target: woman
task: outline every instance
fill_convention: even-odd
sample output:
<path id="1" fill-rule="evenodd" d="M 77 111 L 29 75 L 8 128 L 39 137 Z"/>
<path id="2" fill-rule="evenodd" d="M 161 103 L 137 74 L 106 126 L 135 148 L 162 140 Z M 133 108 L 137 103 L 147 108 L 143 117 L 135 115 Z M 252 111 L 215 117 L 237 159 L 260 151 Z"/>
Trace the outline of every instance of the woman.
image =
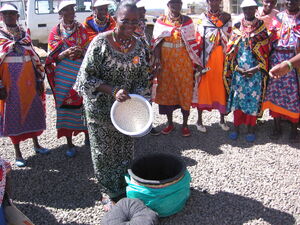
<path id="1" fill-rule="evenodd" d="M 226 91 L 224 85 L 223 78 L 224 62 L 226 46 L 232 29 L 231 24 L 231 15 L 220 10 L 222 0 L 207 0 L 208 6 L 208 12 L 202 14 L 197 25 L 196 33 L 198 41 L 200 42 L 200 58 L 206 68 L 210 69 L 198 79 L 201 82 L 196 82 L 196 90 L 193 98 L 197 101 L 192 105 L 197 107 L 198 111 L 198 121 L 196 124 L 198 130 L 202 132 L 206 132 L 206 128 L 203 126 L 202 119 L 202 114 L 203 110 L 208 110 L 217 109 L 220 113 L 220 127 L 226 131 L 230 129 L 225 123 L 224 116 L 226 113 Z"/>
<path id="2" fill-rule="evenodd" d="M 46 70 L 49 82 L 52 89 L 55 100 L 57 113 L 57 121 L 56 125 L 58 138 L 65 136 L 67 140 L 68 148 L 65 154 L 69 157 L 74 157 L 76 153 L 76 149 L 72 141 L 72 136 L 76 136 L 79 132 L 84 132 L 86 136 L 86 144 L 88 144 L 88 140 L 87 129 L 83 122 L 82 116 L 83 112 L 82 99 L 74 89 L 72 88 L 74 84 L 85 53 L 88 42 L 88 37 L 84 28 L 81 24 L 74 20 L 75 16 L 74 5 L 76 4 L 71 1 L 61 1 L 58 12 L 62 19 L 62 20 L 58 25 L 54 27 L 49 36 L 48 47 L 48 56 L 46 59 Z"/>
<path id="3" fill-rule="evenodd" d="M 270 78 L 268 82 L 268 87 L 265 101 L 263 105 L 263 109 L 269 109 L 271 115 L 274 119 L 274 124 L 273 133 L 271 134 L 271 138 L 276 140 L 282 135 L 281 124 L 281 119 L 285 119 L 291 122 L 291 131 L 289 137 L 291 141 L 297 141 L 297 126 L 300 116 L 299 70 L 291 68 L 289 72 L 284 76 L 278 79 Z M 277 30 L 276 28 L 277 37 L 273 43 L 273 50 L 270 59 L 271 66 L 275 66 L 277 64 L 290 59 L 298 53 L 300 49 L 300 13 L 299 8 L 300 0 L 286 0 L 286 11 L 281 12 L 277 15 L 278 25 Z"/>
<path id="4" fill-rule="evenodd" d="M 263 7 L 259 7 L 256 13 L 256 17 L 261 20 L 263 20 L 267 29 L 270 30 L 270 29 L 273 25 L 273 21 L 276 17 L 276 16 L 279 12 L 279 11 L 275 9 L 276 3 L 277 5 L 277 0 L 264 0 L 262 1 Z"/>
<path id="5" fill-rule="evenodd" d="M 0 10 L 3 20 L 3 27 L 0 27 L 0 116 L 0 136 L 10 137 L 15 149 L 16 165 L 20 167 L 26 166 L 26 162 L 23 158 L 20 149 L 20 142 L 32 137 L 34 149 L 37 153 L 46 154 L 51 151 L 40 146 L 37 137 L 46 129 L 45 114 L 45 103 L 44 86 L 43 82 L 44 78 L 44 71 L 39 58 L 35 52 L 31 43 L 29 31 L 25 32 L 17 23 L 19 16 L 18 11 L 16 6 L 12 4 L 5 4 Z"/>
<path id="6" fill-rule="evenodd" d="M 160 132 L 167 135 L 175 129 L 173 122 L 173 111 L 177 108 L 181 108 L 183 116 L 182 136 L 186 137 L 191 135 L 187 123 L 189 115 L 193 92 L 194 68 L 194 64 L 201 65 L 198 53 L 198 48 L 195 36 L 193 21 L 188 17 L 181 14 L 182 4 L 182 0 L 170 0 L 167 5 L 169 10 L 169 14 L 158 19 L 155 24 L 153 34 L 154 58 L 153 71 L 157 74 L 158 86 L 156 92 L 155 102 L 159 105 L 159 114 L 167 114 L 168 123 L 167 127 Z"/>
<path id="7" fill-rule="evenodd" d="M 261 111 L 261 103 L 263 99 L 265 91 L 265 85 L 268 72 L 269 39 L 268 32 L 262 21 L 255 18 L 255 14 L 257 7 L 255 0 L 244 0 L 241 6 L 244 16 L 244 18 L 233 27 L 233 32 L 227 47 L 224 73 L 225 79 L 225 85 L 229 95 L 228 99 L 227 108 L 228 112 L 233 111 L 234 115 L 234 122 L 235 130 L 229 134 L 229 138 L 233 140 L 237 139 L 239 135 L 239 129 L 240 125 L 244 124 L 248 126 L 248 132 L 246 136 L 246 141 L 250 142 L 254 142 L 256 138 L 255 133 L 255 128 L 257 117 Z"/>
<path id="8" fill-rule="evenodd" d="M 137 8 L 134 3 L 123 1 L 119 6 L 116 13 L 116 28 L 112 31 L 106 32 L 94 38 L 87 52 L 80 71 L 75 88 L 83 95 L 87 122 L 91 143 L 91 150 L 94 168 L 96 176 L 99 182 L 105 189 L 109 197 L 112 201 L 116 201 L 125 195 L 125 190 L 126 184 L 124 178 L 133 156 L 134 150 L 134 141 L 132 137 L 126 136 L 118 132 L 111 123 L 110 114 L 110 110 L 112 105 L 115 100 L 123 102 L 130 98 L 128 93 L 133 93 L 142 94 L 148 82 L 147 80 L 148 76 L 147 50 L 142 42 L 133 35 L 139 23 L 139 16 Z M 102 203 L 106 204 L 105 210 L 109 209 L 111 201 L 107 201 L 103 199 Z"/>
<path id="9" fill-rule="evenodd" d="M 111 2 L 103 0 L 97 0 L 94 4 L 92 10 L 93 8 L 93 15 L 87 17 L 83 23 L 83 25 L 85 28 L 87 32 L 89 40 L 90 41 L 96 36 L 100 33 L 114 29 L 116 24 L 114 19 L 109 15 L 108 11 L 108 7 L 111 3 Z"/>
<path id="10" fill-rule="evenodd" d="M 293 70 L 294 69 L 299 69 L 300 67 L 300 53 L 297 54 L 297 55 L 292 58 L 288 60 L 286 60 L 282 62 L 281 63 L 276 65 L 269 71 L 269 75 L 273 78 L 277 79 L 287 74 Z"/>

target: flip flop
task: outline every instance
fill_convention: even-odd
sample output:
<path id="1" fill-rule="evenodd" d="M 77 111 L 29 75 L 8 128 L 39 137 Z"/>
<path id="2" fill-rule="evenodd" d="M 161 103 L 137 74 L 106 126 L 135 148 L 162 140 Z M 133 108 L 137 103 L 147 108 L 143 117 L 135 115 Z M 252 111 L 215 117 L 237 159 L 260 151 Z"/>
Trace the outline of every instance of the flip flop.
<path id="1" fill-rule="evenodd" d="M 66 152 L 66 155 L 71 158 L 75 156 L 76 155 L 76 151 L 75 147 L 71 147 L 73 148 L 69 148 Z"/>
<path id="2" fill-rule="evenodd" d="M 45 155 L 50 153 L 50 150 L 46 148 L 40 147 L 42 148 L 35 148 L 34 146 L 34 151 L 37 153 Z"/>
<path id="3" fill-rule="evenodd" d="M 230 132 L 229 137 L 231 140 L 237 140 L 239 135 L 238 132 L 234 131 L 232 132 Z"/>
<path id="4" fill-rule="evenodd" d="M 26 165 L 26 161 L 23 159 L 16 159 L 15 161 L 15 165 L 18 167 L 25 167 Z"/>
<path id="5" fill-rule="evenodd" d="M 247 142 L 250 142 L 251 143 L 255 141 L 256 139 L 256 135 L 254 134 L 247 134 L 245 138 Z"/>

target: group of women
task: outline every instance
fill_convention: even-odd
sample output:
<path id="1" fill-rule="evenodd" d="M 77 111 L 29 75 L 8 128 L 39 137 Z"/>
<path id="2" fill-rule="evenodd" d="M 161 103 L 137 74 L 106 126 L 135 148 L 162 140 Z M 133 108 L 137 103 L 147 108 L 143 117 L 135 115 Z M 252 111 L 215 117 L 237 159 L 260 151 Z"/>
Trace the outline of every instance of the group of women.
<path id="1" fill-rule="evenodd" d="M 87 18 L 82 25 L 75 20 L 74 2 L 62 1 L 57 9 L 62 21 L 54 27 L 49 36 L 49 49 L 44 71 L 38 57 L 33 49 L 28 31 L 26 32 L 17 24 L 18 12 L 15 6 L 7 4 L 0 9 L 4 24 L 0 31 L 0 135 L 10 137 L 16 149 L 16 165 L 25 167 L 26 163 L 21 154 L 19 142 L 28 138 L 33 138 L 35 152 L 46 154 L 50 151 L 40 146 L 37 138 L 45 129 L 45 102 L 43 80 L 46 72 L 54 97 L 57 114 L 57 138 L 66 137 L 68 146 L 66 156 L 73 157 L 76 153 L 76 149 L 72 142 L 72 137 L 83 131 L 86 136 L 86 143 L 90 145 L 95 174 L 108 196 L 102 199 L 103 204 L 108 208 L 116 201 L 124 196 L 126 184 L 124 178 L 134 153 L 134 142 L 132 138 L 117 131 L 110 122 L 110 108 L 115 100 L 123 102 L 130 98 L 129 93 L 144 94 L 149 87 L 149 77 L 157 77 L 157 86 L 154 100 L 159 106 L 159 113 L 167 115 L 168 123 L 161 133 L 167 135 L 175 129 L 172 112 L 179 107 L 183 115 L 182 136 L 191 136 L 187 123 L 191 106 L 198 109 L 197 129 L 202 132 L 207 132 L 202 120 L 202 111 L 217 109 L 220 113 L 220 127 L 224 130 L 229 130 L 224 118 L 229 112 L 234 112 L 234 129 L 228 136 L 235 141 L 238 137 L 240 124 L 248 125 L 247 141 L 251 142 L 255 140 L 255 127 L 257 119 L 264 109 L 269 109 L 275 122 L 272 138 L 279 138 L 281 134 L 280 120 L 285 119 L 291 121 L 292 127 L 290 138 L 295 141 L 300 114 L 299 83 L 298 72 L 288 60 L 299 51 L 300 37 L 300 23 L 299 0 L 286 0 L 286 10 L 277 14 L 266 29 L 263 21 L 256 18 L 256 13 L 260 12 L 261 19 L 269 18 L 274 0 L 264 0 L 264 11 L 257 11 L 257 3 L 253 0 L 246 0 L 242 3 L 243 19 L 232 27 L 231 16 L 220 9 L 222 0 L 207 0 L 209 10 L 201 15 L 196 27 L 190 17 L 181 14 L 182 0 L 167 0 L 168 13 L 157 20 L 154 28 L 151 53 L 144 32 L 145 10 L 142 5 L 139 9 L 134 1 L 121 1 L 114 19 L 108 13 L 108 1 L 98 0 L 93 4 L 93 15 Z M 280 77 L 269 77 L 269 68 L 279 63 L 287 64 L 289 67 L 287 75 Z"/>

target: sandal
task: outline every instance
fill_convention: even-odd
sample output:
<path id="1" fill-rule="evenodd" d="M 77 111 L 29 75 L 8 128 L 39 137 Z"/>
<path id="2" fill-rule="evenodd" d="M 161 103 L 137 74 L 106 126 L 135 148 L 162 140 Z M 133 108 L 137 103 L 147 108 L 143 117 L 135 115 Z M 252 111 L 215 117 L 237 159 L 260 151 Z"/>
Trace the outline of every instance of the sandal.
<path id="1" fill-rule="evenodd" d="M 101 199 L 101 203 L 103 207 L 103 210 L 106 212 L 110 211 L 114 206 L 115 204 L 116 203 L 109 198 L 104 197 Z"/>
<path id="2" fill-rule="evenodd" d="M 247 134 L 245 138 L 247 142 L 250 142 L 251 143 L 255 141 L 256 139 L 256 135 L 252 133 L 253 134 L 250 133 L 248 134 Z"/>
<path id="3" fill-rule="evenodd" d="M 170 133 L 175 129 L 174 125 L 169 125 L 160 132 L 165 135 L 166 135 Z"/>
<path id="4" fill-rule="evenodd" d="M 37 153 L 44 155 L 51 153 L 50 152 L 50 150 L 46 148 L 41 147 L 39 148 L 34 147 L 34 151 Z"/>
<path id="5" fill-rule="evenodd" d="M 17 159 L 15 161 L 15 165 L 18 167 L 25 167 L 26 165 L 26 161 L 22 158 Z"/>
<path id="6" fill-rule="evenodd" d="M 234 131 L 229 134 L 229 138 L 232 140 L 237 140 L 238 138 L 238 134 L 239 136 L 238 132 Z"/>
<path id="7" fill-rule="evenodd" d="M 186 128 L 182 128 L 182 135 L 183 137 L 187 137 L 191 136 L 191 133 L 188 127 L 184 127 Z"/>

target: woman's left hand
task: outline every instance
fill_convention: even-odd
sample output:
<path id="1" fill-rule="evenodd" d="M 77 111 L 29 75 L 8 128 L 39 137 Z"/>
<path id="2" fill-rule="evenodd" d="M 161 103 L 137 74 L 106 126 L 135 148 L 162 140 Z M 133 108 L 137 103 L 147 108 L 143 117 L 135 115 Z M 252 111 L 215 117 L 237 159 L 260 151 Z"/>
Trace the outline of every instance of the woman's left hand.
<path id="1" fill-rule="evenodd" d="M 259 71 L 259 66 L 257 66 L 252 68 L 251 68 L 245 71 L 244 74 L 246 77 L 252 77 L 255 73 Z"/>
<path id="2" fill-rule="evenodd" d="M 122 89 L 118 90 L 115 96 L 115 99 L 119 102 L 124 102 L 129 99 L 130 99 L 130 96 L 129 96 L 127 91 L 125 89 Z"/>
<path id="3" fill-rule="evenodd" d="M 37 84 L 37 91 L 40 97 L 44 92 L 45 90 L 44 82 L 42 81 L 38 81 Z"/>

